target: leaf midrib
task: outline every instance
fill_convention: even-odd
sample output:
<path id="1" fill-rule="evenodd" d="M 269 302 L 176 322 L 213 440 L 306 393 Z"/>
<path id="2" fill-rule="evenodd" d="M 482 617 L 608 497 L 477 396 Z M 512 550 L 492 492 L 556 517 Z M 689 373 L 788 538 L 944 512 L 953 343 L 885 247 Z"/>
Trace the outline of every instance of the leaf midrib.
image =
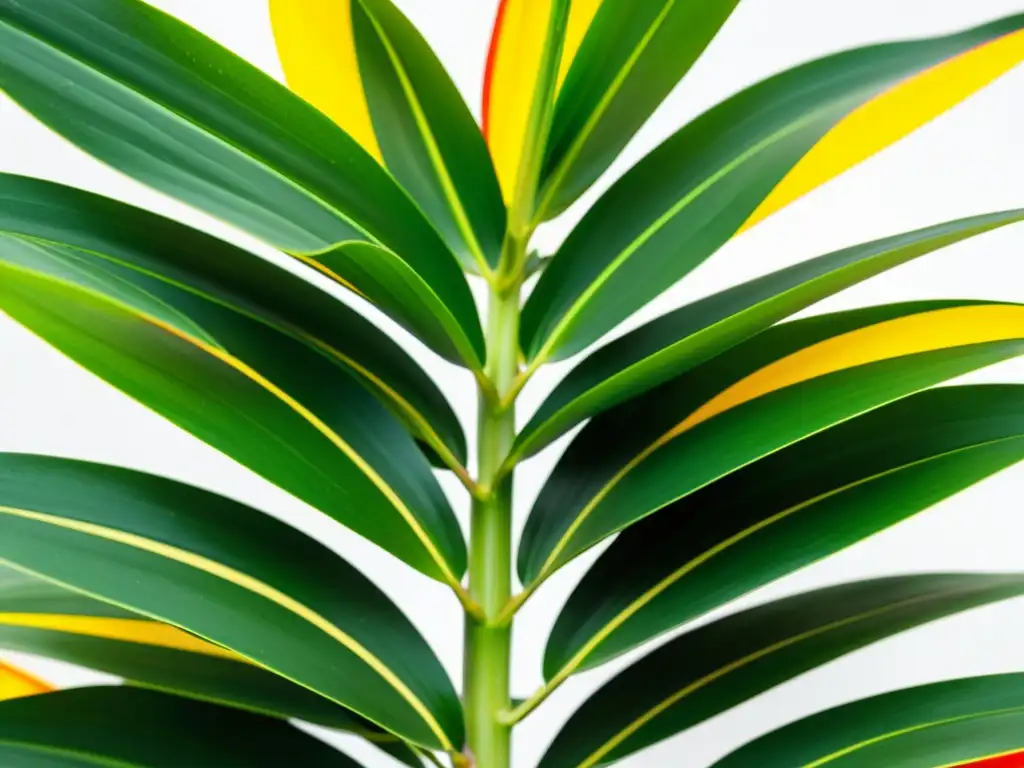
<path id="1" fill-rule="evenodd" d="M 257 578 L 201 555 L 139 535 L 88 522 L 37 511 L 0 505 L 0 513 L 72 531 L 143 551 L 155 556 L 185 565 L 232 584 L 279 606 L 323 632 L 350 651 L 394 689 L 420 717 L 447 750 L 452 746 L 443 729 L 425 705 L 384 662 L 336 625 L 307 606 Z M 238 655 L 261 667 L 265 665 L 248 655 L 235 651 Z M 333 697 L 318 691 L 340 705 L 351 708 Z M 203 637 L 209 642 L 217 644 L 215 638 Z M 172 625 L 171 622 L 152 616 L 156 620 Z M 182 630 L 192 632 L 186 627 L 174 624 Z M 309 685 L 292 680 L 305 688 Z M 70 589 L 80 592 L 78 588 L 68 585 Z M 372 721 L 365 713 L 358 713 Z"/>
<path id="2" fill-rule="evenodd" d="M 233 356 L 192 337 L 167 323 L 93 290 L 7 263 L 4 267 L 85 293 L 95 299 L 109 304 L 190 344 L 226 365 L 275 397 L 325 437 L 365 475 L 404 520 L 449 583 L 455 585 L 461 584 L 434 542 L 423 528 L 421 523 L 389 484 L 343 439 L 312 412 L 252 368 Z M 337 481 L 318 468 L 278 435 L 267 429 L 244 412 L 233 409 L 235 413 L 244 418 L 333 486 L 337 486 Z"/>

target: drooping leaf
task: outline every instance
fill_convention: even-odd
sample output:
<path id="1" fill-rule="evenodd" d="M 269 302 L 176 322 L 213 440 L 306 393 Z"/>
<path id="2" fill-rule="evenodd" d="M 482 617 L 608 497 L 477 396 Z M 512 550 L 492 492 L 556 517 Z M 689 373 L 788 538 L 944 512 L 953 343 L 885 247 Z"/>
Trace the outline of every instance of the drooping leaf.
<path id="1" fill-rule="evenodd" d="M 572 58 L 563 57 L 563 81 L 560 89 L 544 168 L 545 188 L 540 213 L 550 219 L 563 211 L 603 174 L 638 130 L 691 67 L 737 6 L 739 0 L 659 0 L 639 4 L 631 0 L 589 1 L 577 14 L 582 22 L 590 15 L 590 22 Z"/>
<path id="2" fill-rule="evenodd" d="M 685 730 L 801 674 L 858 649 L 911 628 L 969 609 L 1024 594 L 1024 577 L 1013 575 L 927 574 L 856 582 L 804 593 L 738 613 L 699 628 L 664 645 L 612 679 L 583 704 L 558 735 L 539 764 L 539 768 L 585 768 L 610 763 Z M 799 761 L 779 763 L 788 766 L 810 764 Z M 759 760 L 734 765 L 767 765 Z M 897 765 L 886 761 L 865 765 Z"/>
<path id="3" fill-rule="evenodd" d="M 30 673 L 0 660 L 0 701 L 41 694 L 53 690 L 52 686 Z"/>
<path id="4" fill-rule="evenodd" d="M 1023 211 L 1009 211 L 963 219 L 858 245 L 813 259 L 728 289 L 667 314 L 602 347 L 575 367 L 547 398 L 518 437 L 514 457 L 526 457 L 538 451 L 577 424 L 678 375 L 790 315 L 852 285 L 935 250 L 1024 218 Z"/>
<path id="5" fill-rule="evenodd" d="M 180 628 L 231 651 L 340 704 L 404 738 L 429 748 L 446 749 L 462 742 L 462 707 L 440 663 L 406 617 L 368 580 L 329 549 L 268 515 L 211 493 L 160 478 L 113 467 L 38 456 L 4 455 L 0 457 L 0 561 L 55 583 Z"/>
<path id="6" fill-rule="evenodd" d="M 808 717 L 755 740 L 714 764 L 716 768 L 739 768 L 757 764 L 758 768 L 789 768 L 794 765 L 823 766 L 830 768 L 871 768 L 882 765 L 903 768 L 933 768 L 938 765 L 967 768 L 1012 768 L 1020 764 L 1020 753 L 1024 746 L 1024 674 L 1004 674 L 946 681 L 888 693 L 847 704 Z"/>
<path id="7" fill-rule="evenodd" d="M 550 126 L 540 124 L 550 117 L 553 98 L 559 83 L 563 49 L 571 56 L 570 47 L 578 45 L 595 4 L 593 0 L 500 0 L 491 39 L 484 81 L 482 119 L 484 132 L 505 200 L 512 203 L 521 185 L 539 183 L 544 150 Z M 525 215 L 532 216 L 534 211 L 526 211 Z"/>
<path id="8" fill-rule="evenodd" d="M 0 237 L 0 309 L 80 364 L 161 415 L 434 578 L 456 585 L 465 569 L 465 547 L 459 525 L 426 460 L 399 422 L 353 377 L 325 355 L 298 340 L 225 305 L 80 250 L 16 238 Z"/>
<path id="9" fill-rule="evenodd" d="M 265 260 L 198 231 L 123 203 L 46 181 L 0 173 L 0 231 L 55 245 L 67 245 L 84 252 L 83 258 L 108 261 L 176 285 L 230 307 L 288 333 L 325 352 L 360 377 L 367 387 L 423 440 L 461 464 L 466 462 L 466 443 L 462 429 L 448 402 L 431 379 L 396 342 L 355 312 L 306 281 Z"/>
<path id="10" fill-rule="evenodd" d="M 286 679 L 261 669 L 234 653 L 167 624 L 163 624 L 15 570 L 0 566 L 0 648 L 56 659 L 120 677 L 130 683 L 281 718 L 295 718 L 376 738 L 383 733 L 367 720 L 323 697 Z"/>
<path id="11" fill-rule="evenodd" d="M 1015 384 L 941 388 L 920 393 L 840 424 L 750 465 L 665 508 L 623 532 L 586 575 L 561 612 L 549 638 L 545 658 L 545 677 L 555 678 L 596 666 L 669 630 L 895 524 L 1024 458 L 1024 387 Z"/>
<path id="12" fill-rule="evenodd" d="M 282 765 L 300 765 L 312 768 L 359 768 L 358 764 L 343 753 L 283 721 L 133 687 L 101 686 L 62 691 L 0 703 L 0 762 L 21 768 L 95 768 L 102 765 L 123 768 L 213 768 L 217 766 L 243 765 L 255 768 L 277 768 Z"/>
<path id="13" fill-rule="evenodd" d="M 520 344 L 534 364 L 564 358 L 584 349 L 708 258 L 743 226 L 776 185 L 833 129 L 840 130 L 846 117 L 859 123 L 854 131 L 843 131 L 848 163 L 837 165 L 810 187 L 863 158 L 858 151 L 885 137 L 871 152 L 893 141 L 1002 74 L 1024 58 L 1024 16 L 1014 16 L 950 37 L 866 47 L 831 56 L 781 73 L 743 91 L 699 117 L 659 147 L 615 184 L 574 229 L 542 276 L 524 309 Z M 892 99 L 893 87 L 903 82 L 911 95 Z M 864 104 L 883 104 L 875 109 L 864 107 L 873 131 L 856 112 Z"/>
<path id="14" fill-rule="evenodd" d="M 536 582 L 588 547 L 665 506 L 754 461 L 835 424 L 960 375 L 1024 353 L 1024 306 L 967 302 L 926 302 L 883 306 L 816 317 L 777 326 L 641 396 L 592 420 L 577 436 L 543 488 L 526 524 L 519 555 L 519 574 L 525 584 Z"/>
<path id="15" fill-rule="evenodd" d="M 484 358 L 482 333 L 470 291 L 455 257 L 415 204 L 382 167 L 332 121 L 265 74 L 181 22 L 139 0 L 40 0 L 29 4 L 0 0 L 0 88 L 56 131 L 105 162 L 146 183 L 228 221 L 296 256 L 318 252 L 346 241 L 372 242 L 397 255 L 427 283 L 458 321 L 461 332 L 476 354 L 461 361 L 473 368 Z"/>

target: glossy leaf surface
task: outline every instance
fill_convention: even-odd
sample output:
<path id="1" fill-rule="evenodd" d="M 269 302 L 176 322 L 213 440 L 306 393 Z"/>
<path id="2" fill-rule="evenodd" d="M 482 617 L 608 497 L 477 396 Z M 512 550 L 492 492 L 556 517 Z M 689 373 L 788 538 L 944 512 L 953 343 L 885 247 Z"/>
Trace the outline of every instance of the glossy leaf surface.
<path id="1" fill-rule="evenodd" d="M 1007 674 L 947 681 L 893 692 L 855 702 L 811 716 L 758 739 L 716 763 L 714 768 L 737 768 L 749 766 L 751 759 L 762 768 L 789 768 L 794 765 L 825 766 L 832 768 L 866 768 L 882 765 L 904 768 L 933 768 L 938 765 L 978 768 L 1013 768 L 1020 758 L 1000 760 L 997 756 L 1019 752 L 1024 746 L 1024 674 Z"/>
<path id="2" fill-rule="evenodd" d="M 1024 306 L 1000 304 L 933 302 L 883 306 L 811 318 L 778 326 L 642 396 L 591 421 L 576 438 L 544 486 L 526 524 L 519 558 L 519 574 L 524 583 L 534 582 L 598 541 L 741 467 L 837 423 L 968 372 L 1024 353 Z"/>
<path id="3" fill-rule="evenodd" d="M 0 308 L 63 353 L 161 415 L 434 578 L 456 584 L 465 567 L 465 548 L 460 528 L 426 460 L 404 429 L 355 379 L 325 355 L 298 340 L 219 303 L 76 249 L 14 238 L 0 239 Z"/>
<path id="4" fill-rule="evenodd" d="M 818 561 L 899 522 L 1024 458 L 1024 388 L 1015 384 L 942 388 L 920 393 L 828 429 L 754 463 L 657 512 L 623 532 L 585 576 L 561 612 L 549 639 L 545 659 L 545 677 L 561 677 L 599 664 L 794 571 Z"/>
<path id="5" fill-rule="evenodd" d="M 663 383 L 794 313 L 848 287 L 935 250 L 1023 219 L 1024 211 L 1009 211 L 953 221 L 840 250 L 747 282 L 728 289 L 664 315 L 597 350 L 574 368 L 546 399 L 517 438 L 516 456 L 530 456 L 582 421 Z"/>
<path id="6" fill-rule="evenodd" d="M 422 439 L 461 463 L 466 461 L 466 439 L 454 413 L 437 386 L 397 343 L 354 311 L 316 287 L 276 265 L 218 239 L 154 214 L 98 195 L 36 179 L 0 173 L 0 231 L 55 245 L 68 245 L 86 253 L 101 268 L 105 261 L 153 277 L 227 306 L 295 336 L 327 354 L 358 375 L 368 388 Z"/>
<path id="7" fill-rule="evenodd" d="M 365 577 L 324 546 L 274 518 L 214 494 L 160 478 L 113 467 L 36 456 L 6 455 L 0 457 L 0 560 L 42 578 L 177 627 L 238 654 L 343 705 L 396 734 L 427 747 L 444 749 L 462 742 L 461 706 L 451 684 L 430 648 L 396 606 Z"/>
<path id="8" fill-rule="evenodd" d="M 975 78 L 952 72 L 955 87 L 943 80 L 935 89 L 938 97 L 924 103 L 940 112 L 1024 59 L 1024 16 L 1015 16 L 949 37 L 868 47 L 845 52 L 788 70 L 751 87 L 705 113 L 659 147 L 618 181 L 594 206 L 567 239 L 541 277 L 524 310 L 520 344 L 528 357 L 536 362 L 566 358 L 590 345 L 708 258 L 742 227 L 772 190 L 825 135 L 859 107 L 902 82 L 945 62 L 970 69 Z M 942 93 L 957 97 L 943 103 Z M 964 93 L 962 83 L 974 85 Z M 857 134 L 868 132 L 862 124 Z"/>
<path id="9" fill-rule="evenodd" d="M 851 583 L 805 593 L 750 609 L 704 626 L 671 641 L 622 672 L 595 693 L 570 719 L 540 762 L 540 768 L 585 768 L 610 763 L 702 722 L 784 682 L 853 651 L 916 626 L 978 606 L 1024 594 L 1024 577 L 1012 575 L 943 574 L 906 576 Z M 779 765 L 807 765 L 798 760 Z"/>
<path id="10" fill-rule="evenodd" d="M 469 288 L 454 256 L 411 199 L 380 165 L 330 120 L 268 76 L 178 20 L 138 0 L 42 0 L 28 4 L 5 0 L 0 5 L 0 88 L 54 130 L 117 169 L 227 221 L 294 255 L 314 253 L 347 241 L 371 241 L 399 255 L 458 317 L 463 332 L 482 356 L 483 340 Z"/>
<path id="11" fill-rule="evenodd" d="M 0 567 L 0 648 L 60 660 L 126 679 L 133 684 L 282 718 L 292 717 L 373 737 L 384 735 L 366 720 L 303 687 L 260 668 L 233 653 L 166 624 L 161 623 L 9 568 Z"/>
<path id="12" fill-rule="evenodd" d="M 0 703 L 0 759 L 4 764 L 24 768 L 94 768 L 101 765 L 122 768 L 213 768 L 232 765 L 272 768 L 290 764 L 321 768 L 359 768 L 358 764 L 339 751 L 283 721 L 131 687 L 105 686 L 67 690 Z"/>
<path id="13" fill-rule="evenodd" d="M 567 68 L 568 56 L 563 57 L 564 77 L 559 93 L 545 161 L 545 186 L 541 214 L 548 219 L 563 211 L 607 169 L 655 109 L 685 75 L 736 7 L 738 0 L 657 0 L 638 4 L 632 0 L 604 0 L 600 3 L 584 2 L 579 17 L 593 16 Z"/>

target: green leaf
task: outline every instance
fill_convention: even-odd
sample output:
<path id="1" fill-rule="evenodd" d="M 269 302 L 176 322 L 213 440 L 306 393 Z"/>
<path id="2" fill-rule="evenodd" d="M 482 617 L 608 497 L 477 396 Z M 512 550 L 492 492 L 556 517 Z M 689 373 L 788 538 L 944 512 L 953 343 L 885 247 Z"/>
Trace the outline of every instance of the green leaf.
<path id="1" fill-rule="evenodd" d="M 402 737 L 429 748 L 444 749 L 463 742 L 461 704 L 437 658 L 406 617 L 371 582 L 326 547 L 272 517 L 214 494 L 153 476 L 95 464 L 35 456 L 5 455 L 0 456 L 0 561 L 63 586 L 185 630 L 237 654 L 338 703 Z"/>
<path id="2" fill-rule="evenodd" d="M 545 160 L 543 200 L 539 213 L 549 219 L 565 210 L 606 171 L 626 145 L 693 65 L 737 6 L 739 0 L 660 0 L 641 4 L 628 0 L 603 0 L 572 62 L 558 96 Z"/>
<path id="3" fill-rule="evenodd" d="M 476 353 L 462 362 L 475 367 L 483 357 L 483 338 L 473 299 L 457 261 L 416 205 L 375 160 L 325 116 L 268 76 L 186 25 L 138 0 L 39 0 L 28 5 L 14 0 L 0 0 L 0 88 L 57 132 L 106 163 L 158 189 L 221 218 L 298 257 L 350 241 L 372 242 L 400 256 L 433 290 L 453 314 Z"/>
<path id="4" fill-rule="evenodd" d="M 1024 576 L 1012 575 L 930 574 L 898 577 L 851 583 L 805 593 L 741 612 L 682 635 L 631 666 L 596 692 L 570 719 L 541 760 L 539 768 L 585 768 L 610 763 L 689 728 L 823 664 L 878 641 L 930 621 L 1024 593 Z M 765 765 L 759 760 L 742 765 Z M 884 761 L 870 765 L 894 765 Z"/>
<path id="5" fill-rule="evenodd" d="M 363 735 L 374 741 L 386 735 L 370 722 L 307 689 L 260 668 L 218 646 L 214 646 L 177 629 L 7 567 L 0 567 L 0 648 L 59 660 L 123 678 L 129 683 L 280 718 L 294 718 Z"/>
<path id="6" fill-rule="evenodd" d="M 168 768 L 243 765 L 255 768 L 277 768 L 286 764 L 323 768 L 359 768 L 358 764 L 338 750 L 282 721 L 132 687 L 104 686 L 68 690 L 0 702 L 0 762 L 21 768 L 91 768 L 115 765 L 119 768 Z"/>
<path id="7" fill-rule="evenodd" d="M 72 359 L 164 417 L 432 577 L 456 585 L 465 569 L 465 547 L 460 527 L 424 456 L 397 420 L 353 377 L 326 355 L 294 338 L 220 303 L 79 250 L 8 237 L 0 238 L 0 309 Z"/>
<path id="8" fill-rule="evenodd" d="M 967 302 L 928 302 L 884 306 L 805 319 L 772 328 L 632 401 L 595 418 L 577 436 L 542 489 L 525 527 L 519 555 L 519 572 L 524 584 L 536 584 L 568 560 L 606 537 L 743 466 L 838 423 L 960 375 L 1024 353 L 1024 306 Z"/>
<path id="9" fill-rule="evenodd" d="M 1009 211 L 953 221 L 855 246 L 815 258 L 728 289 L 664 315 L 597 350 L 572 370 L 547 398 L 518 437 L 513 457 L 531 456 L 581 422 L 662 383 L 711 358 L 790 315 L 848 287 L 935 250 L 1023 219 L 1024 211 Z"/>
<path id="10" fill-rule="evenodd" d="M 791 724 L 751 742 L 716 763 L 714 768 L 739 768 L 757 764 L 758 768 L 789 768 L 795 765 L 836 768 L 872 768 L 883 765 L 895 768 L 933 768 L 938 765 L 953 766 L 1024 750 L 1024 674 L 1004 674 L 946 681 L 888 693 L 837 707 Z"/>
<path id="11" fill-rule="evenodd" d="M 497 265 L 505 232 L 506 212 L 489 152 L 479 128 L 454 83 L 420 33 L 390 0 L 362 0 L 352 4 L 353 30 L 362 80 L 376 137 L 387 168 L 419 204 L 466 267 L 484 273 Z"/>
<path id="12" fill-rule="evenodd" d="M 756 462 L 667 507 L 624 531 L 584 577 L 560 614 L 549 639 L 545 657 L 545 677 L 551 679 L 599 665 L 667 631 L 792 572 L 835 553 L 905 519 L 1024 458 L 1024 387 L 1017 384 L 943 388 L 919 393 L 836 426 Z"/>
<path id="13" fill-rule="evenodd" d="M 471 367 L 478 370 L 483 367 L 483 349 L 475 347 L 471 339 L 464 334 L 456 316 L 424 279 L 398 254 L 369 243 L 349 242 L 306 256 L 310 264 L 336 281 L 349 286 L 357 293 L 379 307 L 391 317 L 415 334 L 437 353 L 449 361 L 457 364 L 471 360 Z"/>
<path id="14" fill-rule="evenodd" d="M 348 307 L 306 281 L 255 255 L 181 224 L 111 199 L 50 182 L 0 173 L 0 231 L 55 245 L 67 245 L 85 252 L 82 257 L 103 265 L 102 259 L 164 281 L 234 309 L 292 335 L 327 354 L 359 376 L 361 381 L 423 441 L 446 452 L 454 461 L 465 464 L 467 452 L 464 433 L 448 402 L 427 374 L 390 337 Z"/>
<path id="15" fill-rule="evenodd" d="M 523 311 L 521 346 L 534 364 L 568 357 L 590 345 L 704 261 L 736 233 L 776 185 L 827 132 L 859 106 L 906 78 L 967 50 L 1024 27 L 1024 16 L 1016 16 L 949 37 L 876 46 L 845 52 L 783 72 L 737 94 L 690 123 L 631 170 L 607 192 L 576 227 L 543 274 Z"/>

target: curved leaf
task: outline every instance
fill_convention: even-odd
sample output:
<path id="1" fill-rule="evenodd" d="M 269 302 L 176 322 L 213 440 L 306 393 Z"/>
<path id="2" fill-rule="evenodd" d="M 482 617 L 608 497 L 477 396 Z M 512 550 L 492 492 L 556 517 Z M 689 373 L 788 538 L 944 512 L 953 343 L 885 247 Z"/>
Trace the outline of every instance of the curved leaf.
<path id="1" fill-rule="evenodd" d="M 424 38 L 390 0 L 361 0 L 352 7 L 355 43 L 375 133 L 388 169 L 425 211 L 455 253 L 459 255 L 464 264 L 484 273 L 497 265 L 505 233 L 506 213 L 498 182 L 483 135 L 452 80 Z"/>
<path id="2" fill-rule="evenodd" d="M 1013 575 L 933 574 L 897 577 L 851 583 L 805 593 L 750 609 L 704 626 L 669 642 L 618 675 L 594 694 L 569 720 L 540 762 L 539 768 L 588 768 L 613 762 L 717 715 L 807 671 L 899 632 L 972 608 L 1024 594 L 1024 577 Z M 760 759 L 735 765 L 765 765 Z M 785 762 L 787 768 L 805 762 Z"/>
<path id="3" fill-rule="evenodd" d="M 119 768 L 175 768 L 186 765 L 201 768 L 235 765 L 269 768 L 289 764 L 321 768 L 359 768 L 358 764 L 323 742 L 282 721 L 132 687 L 104 686 L 69 690 L 0 703 L 0 759 L 5 764 L 28 768 L 84 768 L 115 765 Z"/>
<path id="4" fill-rule="evenodd" d="M 497 263 L 504 232 L 505 210 L 487 149 L 477 125 L 446 71 L 421 35 L 388 0 L 324 2 L 320 0 L 271 0 L 270 8 L 277 45 L 288 82 L 295 91 L 327 114 L 383 163 L 426 212 L 467 268 L 485 272 Z"/>
<path id="5" fill-rule="evenodd" d="M 948 681 L 887 693 L 831 709 L 786 726 L 749 743 L 716 763 L 714 768 L 739 768 L 755 764 L 761 768 L 789 768 L 794 765 L 836 768 L 867 768 L 880 765 L 919 768 L 965 766 L 1011 768 L 1020 760 L 986 760 L 1024 749 L 1024 674 L 1005 674 Z"/>
<path id="6" fill-rule="evenodd" d="M 325 116 L 277 82 L 186 25 L 139 0 L 41 0 L 28 4 L 12 0 L 0 0 L 0 88 L 56 131 L 105 162 L 146 183 L 228 221 L 296 256 L 353 240 L 372 242 L 399 254 L 443 300 L 483 359 L 482 331 L 469 288 L 454 256 L 415 204 L 380 165 Z"/>
<path id="7" fill-rule="evenodd" d="M 539 210 L 543 218 L 552 218 L 563 211 L 600 177 L 657 107 L 685 75 L 737 6 L 739 0 L 660 0 L 639 4 L 631 0 L 603 0 L 596 9 L 593 2 L 583 3 L 592 20 L 567 70 L 559 93 L 545 161 L 544 201 Z"/>
<path id="8" fill-rule="evenodd" d="M 1013 464 L 1024 459 L 1024 387 L 989 385 L 945 388 L 920 393 L 840 424 L 750 465 L 669 506 L 626 530 L 598 560 L 580 583 L 561 612 L 548 641 L 544 666 L 547 679 L 564 677 L 599 664 L 772 581 L 844 549 Z"/>
<path id="9" fill-rule="evenodd" d="M 369 243 L 351 242 L 337 245 L 322 252 L 304 255 L 303 260 L 332 279 L 350 286 L 364 298 L 375 304 L 403 326 L 417 335 L 433 350 L 455 364 L 470 360 L 473 369 L 483 369 L 484 354 L 463 331 L 458 319 L 433 290 L 400 255 Z"/>
<path id="10" fill-rule="evenodd" d="M 534 364 L 564 358 L 584 349 L 704 261 L 736 233 L 782 178 L 830 131 L 857 108 L 916 75 L 936 78 L 928 97 L 904 106 L 908 115 L 931 109 L 928 117 L 934 116 L 1024 59 L 1023 14 L 949 37 L 866 47 L 831 56 L 776 75 L 732 97 L 692 122 L 644 159 L 609 190 L 576 227 L 542 275 L 523 312 L 521 346 Z M 856 135 L 872 135 L 861 124 Z"/>
<path id="11" fill-rule="evenodd" d="M 41 694 L 53 690 L 50 685 L 26 671 L 0 661 L 0 701 Z"/>
<path id="12" fill-rule="evenodd" d="M 583 21 L 580 11 L 594 4 L 592 0 L 500 0 L 491 39 L 484 81 L 482 119 L 483 129 L 505 201 L 512 203 L 522 185 L 539 183 L 540 165 L 548 132 L 551 107 L 558 84 L 563 45 Z"/>
<path id="13" fill-rule="evenodd" d="M 466 562 L 464 541 L 456 519 L 427 462 L 400 424 L 352 377 L 326 356 L 296 339 L 214 301 L 77 250 L 11 238 L 0 238 L 0 309 L 83 366 L 174 423 L 346 525 L 428 575 L 457 586 Z"/>
<path id="14" fill-rule="evenodd" d="M 56 245 L 66 245 L 180 287 L 228 306 L 296 337 L 325 352 L 361 378 L 365 385 L 424 441 L 459 464 L 466 462 L 466 442 L 462 429 L 447 400 L 427 374 L 390 337 L 354 311 L 306 281 L 261 258 L 184 225 L 123 203 L 62 185 L 14 175 L 0 174 L 0 231 Z"/>
<path id="15" fill-rule="evenodd" d="M 14 570 L 0 566 L 0 648 L 51 658 L 121 677 L 132 684 L 277 717 L 299 719 L 376 738 L 384 734 L 366 720 L 303 687 L 260 668 L 233 653 L 166 624 L 162 624 Z"/>
<path id="16" fill-rule="evenodd" d="M 790 315 L 848 287 L 935 250 L 1024 218 L 1024 211 L 1008 211 L 953 221 L 840 250 L 747 282 L 708 297 L 667 314 L 602 347 L 575 367 L 545 400 L 518 437 L 513 458 L 532 455 L 582 421 L 627 400 L 690 369 Z"/>
<path id="17" fill-rule="evenodd" d="M 36 456 L 0 455 L 0 559 L 18 569 L 191 632 L 337 702 L 398 735 L 429 748 L 446 749 L 462 742 L 461 703 L 436 657 L 405 616 L 371 582 L 327 548 L 272 517 L 214 494 L 164 479 L 113 467 Z"/>
<path id="18" fill-rule="evenodd" d="M 533 584 L 596 542 L 745 465 L 840 422 L 949 379 L 1024 353 L 1024 306 L 1003 304 L 927 302 L 877 307 L 805 319 L 772 328 L 637 399 L 595 418 L 575 439 L 541 491 L 527 522 L 519 554 L 519 572 L 524 583 Z"/>

